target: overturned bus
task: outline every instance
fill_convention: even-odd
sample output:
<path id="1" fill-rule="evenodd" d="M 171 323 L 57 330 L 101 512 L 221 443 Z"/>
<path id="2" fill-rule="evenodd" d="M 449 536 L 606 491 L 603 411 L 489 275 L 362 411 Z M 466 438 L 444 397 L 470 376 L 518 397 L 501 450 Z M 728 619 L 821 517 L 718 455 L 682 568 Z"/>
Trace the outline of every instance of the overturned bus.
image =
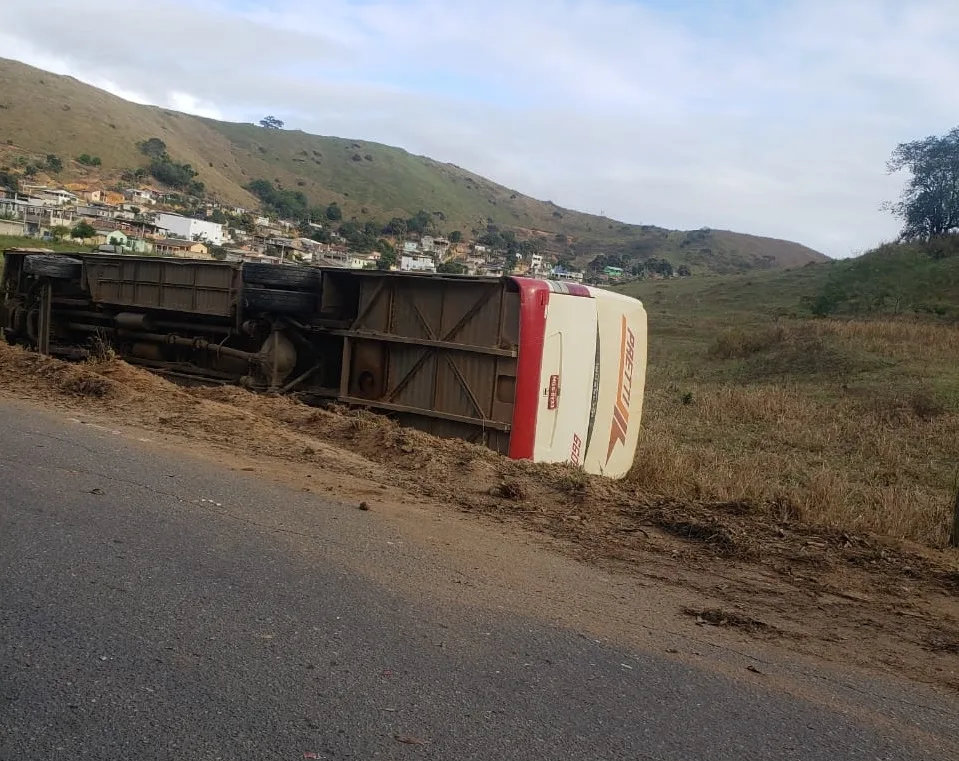
<path id="1" fill-rule="evenodd" d="M 623 295 L 577 284 L 516 277 L 490 278 L 84 253 L 64 255 L 17 249 L 5 252 L 0 323 L 7 341 L 47 354 L 81 359 L 96 342 L 108 344 L 125 360 L 182 381 L 236 384 L 255 390 L 290 393 L 311 404 L 337 403 L 363 407 L 390 415 L 406 426 L 482 444 L 515 459 L 576 464 L 587 472 L 620 478 L 631 468 L 638 437 L 646 369 L 647 321 L 641 302 Z"/>

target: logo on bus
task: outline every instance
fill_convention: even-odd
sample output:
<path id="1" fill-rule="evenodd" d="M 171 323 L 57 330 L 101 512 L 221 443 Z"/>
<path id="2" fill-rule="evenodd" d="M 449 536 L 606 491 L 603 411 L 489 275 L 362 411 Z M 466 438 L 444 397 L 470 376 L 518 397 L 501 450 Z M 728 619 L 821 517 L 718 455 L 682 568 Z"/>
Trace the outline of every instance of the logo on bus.
<path id="1" fill-rule="evenodd" d="M 581 438 L 578 434 L 574 433 L 569 462 L 574 466 L 578 466 L 581 464 L 582 448 L 583 443 Z"/>
<path id="2" fill-rule="evenodd" d="M 625 445 L 626 436 L 629 420 L 629 411 L 632 380 L 634 367 L 635 337 L 632 331 L 628 328 L 625 315 L 621 319 L 621 341 L 619 374 L 616 400 L 614 408 L 607 455 L 607 464 L 618 442 Z"/>
<path id="3" fill-rule="evenodd" d="M 556 374 L 551 375 L 549 380 L 547 400 L 548 402 L 548 409 L 552 410 L 557 407 L 559 390 L 559 375 Z"/>

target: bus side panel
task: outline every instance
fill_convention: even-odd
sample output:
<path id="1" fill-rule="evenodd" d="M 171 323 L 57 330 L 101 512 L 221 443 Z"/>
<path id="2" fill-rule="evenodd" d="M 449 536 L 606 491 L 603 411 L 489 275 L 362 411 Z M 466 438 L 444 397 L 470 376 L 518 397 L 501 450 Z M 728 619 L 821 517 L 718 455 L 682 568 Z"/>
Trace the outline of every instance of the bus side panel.
<path id="1" fill-rule="evenodd" d="M 593 298 L 551 293 L 547 315 L 544 346 L 541 368 L 535 443 L 533 459 L 537 462 L 571 462 L 582 465 L 591 408 L 597 336 L 596 323 L 596 302 Z"/>
<path id="2" fill-rule="evenodd" d="M 596 301 L 600 344 L 599 359 L 598 390 L 595 413 L 587 443 L 583 466 L 587 472 L 598 473 L 614 478 L 622 478 L 631 469 L 638 440 L 644 393 L 647 353 L 647 318 L 642 303 L 637 300 L 602 289 L 589 288 Z"/>

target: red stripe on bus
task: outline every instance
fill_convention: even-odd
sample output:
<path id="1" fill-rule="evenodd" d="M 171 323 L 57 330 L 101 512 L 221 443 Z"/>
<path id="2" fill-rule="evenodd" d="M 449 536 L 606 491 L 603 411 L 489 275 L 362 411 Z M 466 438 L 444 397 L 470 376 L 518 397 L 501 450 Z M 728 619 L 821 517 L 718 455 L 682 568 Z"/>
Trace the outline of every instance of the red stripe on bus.
<path id="1" fill-rule="evenodd" d="M 592 295 L 587 287 L 581 284 L 575 283 L 566 283 L 569 290 L 569 294 L 573 296 L 586 297 L 592 297 Z"/>
<path id="2" fill-rule="evenodd" d="M 540 393 L 540 381 L 546 324 L 546 310 L 549 299 L 549 286 L 545 281 L 516 277 L 511 279 L 518 285 L 520 296 L 520 313 L 519 342 L 515 398 L 509 449 L 509 457 L 513 459 L 532 459 L 534 450 L 537 415 Z"/>

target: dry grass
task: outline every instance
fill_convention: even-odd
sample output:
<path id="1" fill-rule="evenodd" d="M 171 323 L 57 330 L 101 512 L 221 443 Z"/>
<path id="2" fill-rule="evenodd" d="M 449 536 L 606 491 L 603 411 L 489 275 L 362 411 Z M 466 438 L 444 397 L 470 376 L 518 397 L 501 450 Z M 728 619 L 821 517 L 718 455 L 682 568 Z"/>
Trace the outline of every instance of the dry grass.
<path id="1" fill-rule="evenodd" d="M 959 442 L 959 410 L 955 401 L 955 376 L 944 370 L 959 357 L 959 326 L 909 321 L 796 321 L 763 328 L 724 330 L 706 347 L 699 381 L 679 387 L 666 364 L 666 373 L 651 372 L 640 447 L 630 479 L 638 490 L 680 499 L 749 501 L 765 512 L 783 512 L 809 523 L 851 531 L 868 531 L 939 546 L 945 542 L 959 467 L 955 442 Z M 709 372 L 731 366 L 735 382 Z"/>

